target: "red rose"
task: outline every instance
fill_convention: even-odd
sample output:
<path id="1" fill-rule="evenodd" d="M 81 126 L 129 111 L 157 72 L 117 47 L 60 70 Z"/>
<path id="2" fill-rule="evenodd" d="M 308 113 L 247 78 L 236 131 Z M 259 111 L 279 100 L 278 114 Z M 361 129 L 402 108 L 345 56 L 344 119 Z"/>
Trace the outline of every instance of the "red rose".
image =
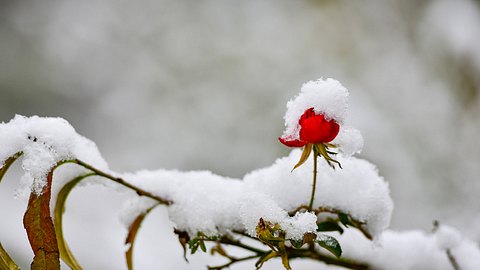
<path id="1" fill-rule="evenodd" d="M 308 108 L 300 118 L 298 123 L 300 127 L 299 135 L 299 139 L 295 139 L 287 137 L 280 137 L 279 139 L 281 143 L 287 146 L 292 147 L 302 147 L 308 144 L 330 143 L 337 135 L 339 131 L 340 127 L 333 119 L 327 121 L 323 114 L 316 114 L 313 108 Z"/>

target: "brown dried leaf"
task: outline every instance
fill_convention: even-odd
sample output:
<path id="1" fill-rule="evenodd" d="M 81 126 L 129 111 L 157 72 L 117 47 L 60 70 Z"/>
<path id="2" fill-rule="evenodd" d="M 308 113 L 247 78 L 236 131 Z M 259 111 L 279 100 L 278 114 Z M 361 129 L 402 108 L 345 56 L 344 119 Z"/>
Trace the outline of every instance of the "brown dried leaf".
<path id="1" fill-rule="evenodd" d="M 31 267 L 32 270 L 60 270 L 59 251 L 53 223 L 50 213 L 50 209 L 51 187 L 53 175 L 53 170 L 47 175 L 47 183 L 42 191 L 41 195 L 38 195 L 33 192 L 31 193 L 26 212 L 25 213 L 23 221 L 28 237 L 30 244 L 35 255 Z"/>
<path id="2" fill-rule="evenodd" d="M 174 233 L 178 235 L 178 238 L 181 245 L 183 249 L 184 253 L 183 255 L 186 262 L 189 262 L 186 256 L 187 254 L 187 245 L 190 240 L 189 234 L 184 231 L 181 231 L 177 229 L 174 229 Z"/>
<path id="3" fill-rule="evenodd" d="M 301 156 L 299 161 L 298 162 L 294 167 L 292 170 L 292 172 L 297 168 L 303 164 L 308 158 L 312 150 L 313 146 L 313 144 L 309 144 L 305 145 Z"/>
<path id="4" fill-rule="evenodd" d="M 129 228 L 127 237 L 125 243 L 126 245 L 130 244 L 129 248 L 128 249 L 125 254 L 126 258 L 127 266 L 129 270 L 133 270 L 133 248 L 135 239 L 138 231 L 141 225 L 141 224 L 148 213 L 159 204 L 156 204 L 146 210 L 145 212 L 138 215 Z"/>
<path id="5" fill-rule="evenodd" d="M 226 252 L 222 246 L 221 246 L 218 242 L 216 246 L 215 244 L 215 246 L 211 248 L 210 254 L 213 255 L 216 253 L 217 253 L 222 256 L 227 258 L 231 258 L 230 257 Z"/>

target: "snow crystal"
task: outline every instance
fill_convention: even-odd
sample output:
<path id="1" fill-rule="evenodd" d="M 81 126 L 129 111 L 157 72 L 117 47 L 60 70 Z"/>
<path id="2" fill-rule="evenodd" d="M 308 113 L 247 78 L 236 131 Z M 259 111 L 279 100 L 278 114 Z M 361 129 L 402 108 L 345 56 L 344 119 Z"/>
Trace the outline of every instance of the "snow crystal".
<path id="1" fill-rule="evenodd" d="M 316 113 L 325 115 L 327 120 L 334 119 L 337 123 L 342 124 L 346 116 L 347 104 L 348 90 L 344 87 L 336 80 L 329 78 L 327 80 L 319 79 L 314 81 L 310 81 L 302 85 L 300 94 L 287 103 L 287 110 L 284 117 L 285 121 L 286 129 L 282 137 L 295 139 L 299 137 L 298 121 L 303 113 L 308 109 L 313 107 Z"/>

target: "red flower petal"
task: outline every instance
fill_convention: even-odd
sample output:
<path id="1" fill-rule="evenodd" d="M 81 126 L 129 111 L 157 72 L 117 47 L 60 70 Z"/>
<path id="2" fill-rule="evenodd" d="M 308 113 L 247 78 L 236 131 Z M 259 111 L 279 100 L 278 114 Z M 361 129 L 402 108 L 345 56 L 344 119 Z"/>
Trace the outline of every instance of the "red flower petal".
<path id="1" fill-rule="evenodd" d="M 300 127 L 299 138 L 295 139 L 290 136 L 284 137 L 280 137 L 279 140 L 281 143 L 289 147 L 302 147 L 309 143 L 315 144 L 320 143 L 326 143 L 330 142 L 338 135 L 340 127 L 333 119 L 328 121 L 325 118 L 323 114 L 316 114 L 313 107 L 306 110 L 301 116 L 298 123 Z"/>
<path id="2" fill-rule="evenodd" d="M 289 140 L 288 138 L 284 138 L 280 137 L 278 138 L 281 143 L 289 147 L 302 147 L 306 145 L 307 143 L 297 139 Z"/>
<path id="3" fill-rule="evenodd" d="M 331 126 L 331 132 L 329 136 L 325 138 L 325 143 L 331 142 L 338 134 L 340 129 L 340 127 L 333 119 L 329 121 L 329 122 Z"/>
<path id="4" fill-rule="evenodd" d="M 306 110 L 304 114 L 300 117 L 299 122 L 300 128 L 300 140 L 305 142 L 314 144 L 319 143 L 326 143 L 332 141 L 337 135 L 339 131 L 339 126 L 334 120 L 326 121 L 323 114 L 316 115 L 312 107 L 311 109 Z"/>
<path id="5" fill-rule="evenodd" d="M 308 109 L 302 114 L 302 115 L 299 120 L 299 125 L 302 125 L 303 121 L 304 121 L 309 118 L 315 116 L 314 108 L 313 107 Z"/>

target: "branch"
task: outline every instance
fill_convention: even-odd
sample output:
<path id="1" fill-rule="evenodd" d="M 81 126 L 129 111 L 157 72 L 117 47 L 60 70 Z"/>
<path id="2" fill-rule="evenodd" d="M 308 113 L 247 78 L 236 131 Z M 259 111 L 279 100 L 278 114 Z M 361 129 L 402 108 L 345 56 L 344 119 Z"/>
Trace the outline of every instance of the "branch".
<path id="1" fill-rule="evenodd" d="M 65 163 L 74 163 L 79 165 L 95 173 L 96 175 L 104 177 L 124 186 L 133 190 L 140 196 L 143 196 L 148 197 L 155 200 L 159 203 L 165 205 L 171 205 L 173 202 L 169 200 L 162 198 L 142 189 L 135 186 L 134 186 L 123 179 L 118 177 L 113 176 L 98 169 L 78 159 L 74 159 L 72 160 L 67 160 L 62 162 Z"/>
<path id="2" fill-rule="evenodd" d="M 299 258 L 316 260 L 330 265 L 334 265 L 350 269 L 361 270 L 366 270 L 370 267 L 366 264 L 361 262 L 357 262 L 350 259 L 342 258 L 337 258 L 325 255 L 321 253 L 317 250 L 313 248 L 301 249 L 297 249 L 290 247 L 286 247 L 286 254 L 289 259 L 294 259 Z M 241 258 L 237 258 L 230 256 L 224 256 L 231 261 L 221 266 L 211 267 L 207 268 L 210 270 L 220 270 L 228 267 L 237 262 L 261 257 L 271 252 L 255 248 L 245 244 L 240 241 L 236 240 L 227 237 L 223 237 L 219 240 L 216 240 L 216 242 L 220 244 L 224 244 L 237 247 L 254 252 L 256 254 Z M 257 241 L 262 242 L 258 239 L 250 236 L 249 237 Z M 274 257 L 280 257 L 280 254 L 276 252 L 277 253 Z M 245 233 L 236 232 L 242 235 Z M 204 240 L 207 241 L 213 241 L 215 240 Z"/>

